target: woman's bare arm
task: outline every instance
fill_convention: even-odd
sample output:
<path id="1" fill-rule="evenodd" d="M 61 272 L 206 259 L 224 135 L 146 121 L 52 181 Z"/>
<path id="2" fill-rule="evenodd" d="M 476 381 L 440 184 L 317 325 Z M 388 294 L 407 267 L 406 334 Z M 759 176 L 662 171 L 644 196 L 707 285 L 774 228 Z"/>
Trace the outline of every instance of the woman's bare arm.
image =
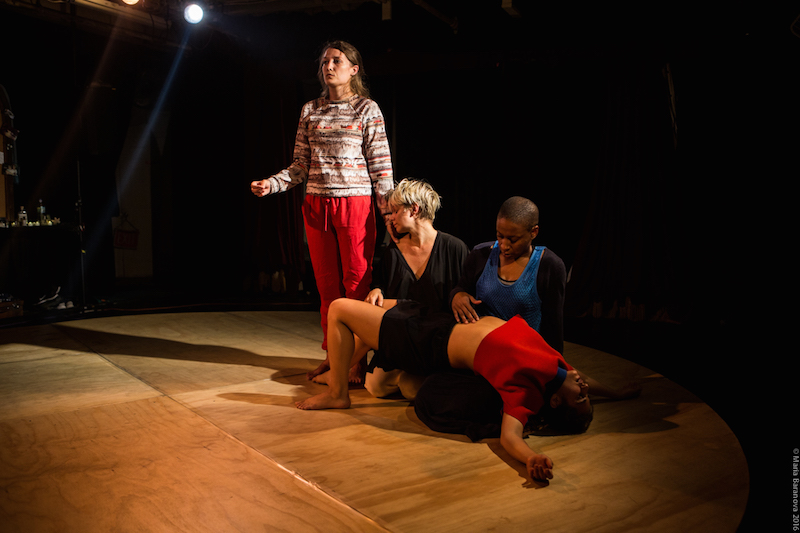
<path id="1" fill-rule="evenodd" d="M 641 386 L 636 383 L 630 383 L 622 387 L 614 388 L 601 383 L 580 371 L 576 369 L 583 380 L 589 387 L 589 394 L 601 396 L 615 400 L 622 400 L 637 397 L 641 391 Z"/>
<path id="2" fill-rule="evenodd" d="M 553 462 L 548 456 L 534 452 L 523 439 L 523 432 L 524 426 L 519 420 L 509 415 L 504 413 L 501 426 L 501 444 L 506 451 L 515 458 L 526 465 L 527 472 L 532 479 L 537 480 L 541 480 L 552 479 Z"/>

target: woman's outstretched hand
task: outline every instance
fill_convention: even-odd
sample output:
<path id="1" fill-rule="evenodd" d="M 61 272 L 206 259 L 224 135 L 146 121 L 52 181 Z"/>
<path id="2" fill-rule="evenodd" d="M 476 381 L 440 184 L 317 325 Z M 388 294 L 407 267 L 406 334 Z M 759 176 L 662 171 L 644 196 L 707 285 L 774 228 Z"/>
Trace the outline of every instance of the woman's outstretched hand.
<path id="1" fill-rule="evenodd" d="M 535 453 L 529 457 L 526 463 L 526 466 L 528 473 L 532 480 L 545 480 L 552 479 L 553 475 L 552 471 L 553 467 L 553 462 L 549 457 L 543 454 Z"/>

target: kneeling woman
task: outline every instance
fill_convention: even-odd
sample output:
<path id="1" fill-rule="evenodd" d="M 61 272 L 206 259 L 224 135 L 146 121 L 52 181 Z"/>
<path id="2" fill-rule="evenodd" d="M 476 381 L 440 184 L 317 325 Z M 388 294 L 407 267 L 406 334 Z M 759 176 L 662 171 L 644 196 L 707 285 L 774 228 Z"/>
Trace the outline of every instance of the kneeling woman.
<path id="1" fill-rule="evenodd" d="M 364 343 L 370 348 L 379 350 L 387 364 L 414 374 L 426 375 L 452 368 L 472 370 L 487 379 L 503 398 L 503 412 L 500 443 L 514 457 L 525 464 L 532 479 L 551 479 L 553 464 L 549 457 L 533 452 L 523 440 L 523 429 L 529 417 L 546 410 L 552 418 L 550 424 L 572 433 L 586 431 L 591 420 L 592 408 L 588 396 L 589 385 L 596 383 L 569 366 L 561 355 L 546 344 L 539 334 L 518 316 L 507 322 L 495 317 L 485 317 L 473 323 L 458 324 L 451 313 L 431 312 L 416 302 L 386 300 L 383 308 L 350 299 L 339 299 L 332 303 L 328 317 L 328 353 L 330 361 L 329 387 L 327 391 L 295 404 L 301 409 L 349 408 L 350 404 L 348 381 L 348 371 L 357 343 Z M 601 391 L 606 388 L 597 384 Z"/>

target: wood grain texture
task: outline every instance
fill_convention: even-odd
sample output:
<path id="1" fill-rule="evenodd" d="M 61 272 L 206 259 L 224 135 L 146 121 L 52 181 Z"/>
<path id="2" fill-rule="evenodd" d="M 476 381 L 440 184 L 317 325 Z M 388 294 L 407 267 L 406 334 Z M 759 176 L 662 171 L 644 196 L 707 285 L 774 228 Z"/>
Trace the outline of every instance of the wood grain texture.
<path id="1" fill-rule="evenodd" d="M 220 532 L 225 531 L 380 531 L 384 529 L 277 466 L 278 465 L 166 397 L 24 419 L 0 422 L 0 462 L 2 469 L 0 480 L 5 490 L 0 502 L 3 531 L 101 532 L 166 531 Z"/>
<path id="2" fill-rule="evenodd" d="M 57 326 L 64 332 L 132 375 L 165 394 L 173 394 L 237 383 L 267 379 L 280 379 L 282 375 L 304 374 L 309 366 L 317 364 L 326 355 L 320 348 L 321 338 L 317 315 L 313 313 L 299 313 L 297 323 L 291 326 L 286 314 L 278 312 L 268 317 L 251 313 L 192 313 L 169 315 L 170 320 L 164 320 L 165 315 L 145 315 L 73 322 Z"/>
<path id="3" fill-rule="evenodd" d="M 11 531 L 394 531 L 398 532 L 459 531 L 736 531 L 748 496 L 748 470 L 739 442 L 722 420 L 693 394 L 665 377 L 612 355 L 567 342 L 564 353 L 570 363 L 603 381 L 618 385 L 635 379 L 643 384 L 643 396 L 626 402 L 595 401 L 595 420 L 586 435 L 528 437 L 529 445 L 555 461 L 555 478 L 548 484 L 532 483 L 495 438 L 473 443 L 463 436 L 434 433 L 417 419 L 408 401 L 372 398 L 364 389 L 353 390 L 351 410 L 308 412 L 296 410 L 293 402 L 324 389 L 304 377 L 323 357 L 317 313 L 238 312 L 169 314 L 89 319 L 25 331 L 0 331 L 0 428 L 0 524 L 13 524 Z"/>
<path id="4" fill-rule="evenodd" d="M 0 339 L 10 341 L 0 343 L 0 420 L 18 417 L 33 417 L 48 413 L 69 411 L 113 403 L 121 403 L 156 396 L 160 393 L 95 354 L 86 351 L 81 345 L 51 326 L 39 326 L 12 332 L 3 331 Z"/>

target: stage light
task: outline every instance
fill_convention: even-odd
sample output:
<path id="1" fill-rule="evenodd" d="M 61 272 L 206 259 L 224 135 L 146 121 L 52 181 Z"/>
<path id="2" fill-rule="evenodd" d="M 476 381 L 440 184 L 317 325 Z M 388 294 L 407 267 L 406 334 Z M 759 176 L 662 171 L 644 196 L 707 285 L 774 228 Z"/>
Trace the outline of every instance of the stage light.
<path id="1" fill-rule="evenodd" d="M 124 4 L 131 6 L 132 6 L 138 3 L 140 1 L 138 0 L 122 0 Z"/>
<path id="2" fill-rule="evenodd" d="M 184 17 L 186 21 L 192 24 L 196 24 L 202 21 L 204 14 L 204 10 L 199 4 L 195 3 L 189 3 L 186 7 L 184 11 Z"/>

